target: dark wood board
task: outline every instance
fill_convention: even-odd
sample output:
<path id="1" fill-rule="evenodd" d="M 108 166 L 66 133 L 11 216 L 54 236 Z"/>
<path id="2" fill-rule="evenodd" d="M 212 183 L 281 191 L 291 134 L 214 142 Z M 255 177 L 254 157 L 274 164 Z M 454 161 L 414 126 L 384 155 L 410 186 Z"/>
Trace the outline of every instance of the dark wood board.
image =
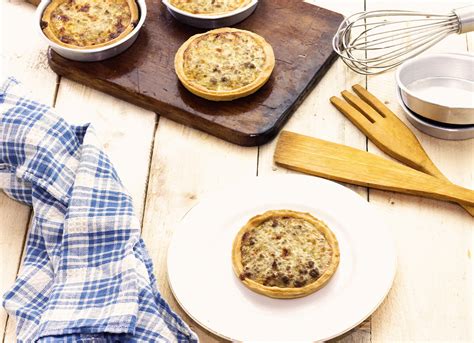
<path id="1" fill-rule="evenodd" d="M 120 55 L 105 61 L 91 63 L 70 61 L 50 50 L 48 56 L 50 66 L 56 73 L 158 113 L 163 116 L 209 133 L 233 143 L 246 146 L 252 146 L 264 144 L 274 137 L 307 94 L 328 69 L 337 56 L 332 50 L 332 38 L 343 18 L 340 14 L 297 0 L 261 0 L 255 12 L 235 27 L 249 30 L 261 35 L 272 45 L 276 58 L 276 65 L 270 80 L 255 94 L 229 102 L 214 102 L 199 98 L 186 90 L 179 82 L 174 71 L 174 55 L 181 44 L 192 35 L 204 31 L 181 24 L 170 15 L 160 0 L 147 0 L 148 12 L 146 21 L 138 38 L 132 47 Z"/>

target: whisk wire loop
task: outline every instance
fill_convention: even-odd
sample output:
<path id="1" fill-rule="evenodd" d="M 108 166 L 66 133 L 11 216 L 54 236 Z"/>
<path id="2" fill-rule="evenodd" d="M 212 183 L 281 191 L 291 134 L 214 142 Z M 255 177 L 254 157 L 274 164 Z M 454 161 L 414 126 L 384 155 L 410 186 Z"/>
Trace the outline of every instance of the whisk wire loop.
<path id="1" fill-rule="evenodd" d="M 342 21 L 336 34 L 333 39 L 333 49 L 339 54 L 350 69 L 365 75 L 377 74 L 397 66 L 407 59 L 419 54 L 453 33 L 459 33 L 461 23 L 471 23 L 474 19 L 474 5 L 472 10 L 466 8 L 462 11 L 454 10 L 450 13 L 444 14 L 438 14 L 400 10 L 384 10 L 355 13 Z M 458 13 L 463 13 L 462 19 Z"/>

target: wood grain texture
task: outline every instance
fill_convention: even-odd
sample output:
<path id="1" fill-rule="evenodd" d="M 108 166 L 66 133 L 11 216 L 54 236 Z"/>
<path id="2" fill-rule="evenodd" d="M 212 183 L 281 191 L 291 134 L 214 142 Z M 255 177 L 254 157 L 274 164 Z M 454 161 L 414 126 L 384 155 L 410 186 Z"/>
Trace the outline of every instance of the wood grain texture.
<path id="1" fill-rule="evenodd" d="M 94 128 L 105 150 L 117 171 L 125 187 L 131 194 L 135 211 L 141 220 L 144 206 L 147 180 L 156 121 L 156 114 L 108 95 L 89 88 L 67 79 L 62 79 L 57 98 L 56 107 L 57 113 L 65 118 L 69 123 L 76 124 L 90 123 Z"/>
<path id="2" fill-rule="evenodd" d="M 125 186 L 132 195 L 135 209 L 141 220 L 143 212 L 147 179 L 156 119 L 155 113 L 140 108 L 68 80 L 62 80 L 59 92 L 56 92 L 56 75 L 49 69 L 46 56 L 46 47 L 38 37 L 32 40 L 30 30 L 19 30 L 17 35 L 7 35 L 7 30 L 2 28 L 2 65 L 8 65 L 9 73 L 20 79 L 28 89 L 32 90 L 34 97 L 45 103 L 53 104 L 56 99 L 56 110 L 70 122 L 83 124 L 89 122 L 93 124 L 120 176 Z M 0 194 L 0 242 L 5 248 L 0 249 L 0 260 L 11 262 L 2 271 L 0 288 L 1 294 L 13 284 L 20 264 L 20 259 L 26 234 L 30 209 L 7 198 L 4 194 Z M 34 15 L 34 7 L 24 3 L 1 3 L 1 10 L 8 11 L 7 21 L 0 24 L 10 27 L 19 20 L 32 23 Z M 0 311 L 0 337 L 4 337 L 5 342 L 15 342 L 15 322 L 10 317 L 5 328 L 7 317 L 3 307 Z M 23 44 L 26 40 L 30 44 Z"/>
<path id="3" fill-rule="evenodd" d="M 348 69 L 339 58 L 318 83 L 313 90 L 298 108 L 285 126 L 285 129 L 298 132 L 366 150 L 366 137 L 332 106 L 328 99 L 333 95 L 335 89 L 344 89 L 355 83 L 359 83 L 365 85 L 366 77 L 355 73 Z M 258 170 L 259 177 L 265 177 L 277 174 L 297 173 L 277 165 L 273 161 L 277 138 L 266 145 L 259 147 Z M 364 10 L 364 0 L 359 0 L 307 0 L 306 2 L 341 13 L 346 16 Z M 370 343 L 370 318 L 360 325 L 335 341 L 345 343 L 355 342 L 360 343 Z M 368 194 L 367 188 L 353 185 L 347 184 L 344 185 L 356 192 L 366 200 Z"/>
<path id="4" fill-rule="evenodd" d="M 379 212 L 396 239 L 398 255 L 398 271 L 394 285 L 386 300 L 372 316 L 371 322 L 366 322 L 353 332 L 335 340 L 339 342 L 400 342 L 417 341 L 469 342 L 474 339 L 472 329 L 472 284 L 472 254 L 473 248 L 472 219 L 464 211 L 453 204 L 383 191 L 370 190 L 370 204 Z M 241 149 L 165 119 L 160 120 L 155 147 L 153 172 L 154 186 L 147 188 L 154 194 L 148 194 L 146 219 L 148 223 L 144 232 L 150 252 L 153 256 L 160 287 L 174 308 L 179 310 L 167 287 L 165 263 L 167 246 L 174 226 L 185 212 L 205 193 L 220 184 L 230 183 L 238 177 L 258 174 L 263 177 L 276 173 L 286 173 L 286 169 L 278 167 L 272 163 L 275 141 L 259 148 L 258 159 L 256 149 Z M 338 60 L 299 107 L 285 128 L 363 149 L 366 141 L 364 135 L 329 104 L 328 98 L 355 83 L 365 84 L 365 78 L 351 72 Z M 453 181 L 469 188 L 473 188 L 474 152 L 474 140 L 459 142 L 442 141 L 419 132 L 407 123 L 395 97 L 393 72 L 369 78 L 369 90 L 384 101 L 414 132 L 435 164 Z M 4 29 L 0 40 L 1 60 L 0 67 L 8 66 L 8 72 L 24 75 L 24 81 L 31 84 L 36 93 L 46 93 L 50 85 L 46 74 L 27 68 L 44 65 L 47 58 L 38 58 L 45 49 L 39 38 L 31 34 L 30 24 L 19 25 L 14 36 Z M 7 28 L 19 22 L 30 23 L 34 7 L 15 1 L 14 3 L 0 2 L 2 21 Z M 312 0 L 308 2 L 346 14 L 363 10 L 363 0 Z M 396 4 L 390 1 L 367 0 L 368 9 L 386 8 L 428 9 L 426 2 L 419 0 L 400 0 Z M 453 36 L 436 46 L 437 51 L 465 51 L 466 38 L 472 52 L 474 34 L 466 36 Z M 463 4 L 437 0 L 429 3 L 429 10 L 448 10 Z M 202 329 L 185 317 L 198 332 L 202 342 L 223 342 Z M 7 236 L 11 245 L 17 245 L 16 251 L 20 251 L 23 239 L 17 234 Z M 82 92 L 87 92 L 89 88 L 73 85 L 82 91 L 63 93 L 68 101 Z M 0 251 L 0 260 L 15 264 L 15 259 L 7 251 Z M 4 216 L 0 214 L 0 237 L 12 231 L 6 229 Z M 10 268 L 4 268 L 4 263 L 0 269 L 0 279 L 8 277 Z M 349 186 L 363 196 L 368 196 L 364 187 Z M 369 143 L 370 152 L 385 156 L 377 147 Z M 85 100 L 93 101 L 101 92 L 91 92 Z M 0 209 L 16 211 L 16 207 L 6 207 L 0 200 Z M 6 343 L 14 342 L 14 335 L 7 335 Z M 102 112 L 100 102 L 93 106 L 95 111 Z M 115 110 L 109 114 L 112 121 L 116 114 Z M 13 333 L 13 324 L 8 328 Z M 132 168 L 123 163 L 125 169 Z"/>
<path id="5" fill-rule="evenodd" d="M 363 343 L 367 342 L 367 343 L 371 342 L 371 319 L 370 317 L 364 321 L 358 326 L 352 330 L 336 338 L 326 341 L 329 343 Z"/>
<path id="6" fill-rule="evenodd" d="M 273 47 L 276 58 L 276 65 L 270 80 L 256 93 L 247 97 L 229 102 L 213 102 L 198 97 L 190 93 L 180 84 L 174 71 L 174 56 L 180 45 L 188 38 L 199 31 L 176 21 L 159 1 L 149 0 L 147 21 L 134 45 L 127 52 L 106 61 L 91 63 L 83 63 L 66 60 L 53 52 L 49 53 L 49 62 L 53 70 L 59 74 L 156 112 L 163 116 L 206 132 L 236 144 L 250 146 L 262 144 L 272 139 L 314 85 L 328 69 L 336 56 L 332 51 L 331 39 L 342 19 L 341 15 L 300 1 L 276 0 L 264 0 L 260 2 L 255 12 L 237 27 L 252 31 L 264 37 Z"/>
<path id="7" fill-rule="evenodd" d="M 18 271 L 21 256 L 30 214 L 30 208 L 11 199 L 2 193 L 0 197 L 0 258 L 2 262 L 0 282 L 0 295 L 3 295 L 6 291 L 12 287 Z M 7 312 L 1 307 L 0 314 L 0 338 L 3 338 L 5 333 L 7 320 Z"/>
<path id="8" fill-rule="evenodd" d="M 137 107 L 126 102 L 117 100 L 112 97 L 68 80 L 62 79 L 57 96 L 55 111 L 70 123 L 75 124 L 91 123 L 101 140 L 105 151 L 109 156 L 116 169 L 125 187 L 132 196 L 134 207 L 138 217 L 142 218 L 145 199 L 145 195 L 156 117 L 155 113 Z M 15 325 L 14 320 L 9 320 L 5 338 L 5 342 L 15 342 Z"/>
<path id="9" fill-rule="evenodd" d="M 46 46 L 38 39 L 31 39 L 32 22 L 34 15 L 34 7 L 29 4 L 22 2 L 13 3 L 2 1 L 0 5 L 0 84 L 4 81 L 7 76 L 13 76 L 23 83 L 26 89 L 34 90 L 34 97 L 43 102 L 52 105 L 55 97 L 57 76 L 49 69 L 46 56 Z M 0 259 L 1 263 L 0 270 L 0 296 L 12 286 L 16 277 L 21 260 L 23 247 L 26 236 L 31 209 L 27 206 L 16 202 L 10 199 L 0 190 Z M 0 311 L 0 341 L 4 336 L 8 319 L 6 311 L 1 306 Z M 24 29 L 15 31 L 15 35 L 11 35 L 11 28 L 17 26 L 19 22 L 24 23 Z"/>
<path id="10" fill-rule="evenodd" d="M 109 156 L 125 187 L 132 196 L 135 212 L 141 221 L 145 200 L 145 195 L 156 117 L 155 113 L 137 107 L 126 102 L 117 100 L 112 97 L 69 80 L 62 79 L 59 89 L 55 109 L 57 113 L 73 124 L 91 123 L 102 143 L 105 151 Z M 14 321 L 9 320 L 5 338 L 6 342 L 15 342 Z"/>
<path id="11" fill-rule="evenodd" d="M 474 191 L 457 186 L 449 182 L 437 178 L 368 152 L 343 145 L 287 131 L 283 131 L 280 135 L 275 152 L 275 162 L 282 166 L 302 172 L 338 181 L 346 182 L 378 189 L 387 190 L 448 201 L 458 201 L 468 205 L 474 206 Z"/>
<path id="12" fill-rule="evenodd" d="M 472 342 L 474 338 L 473 333 L 473 261 L 469 254 L 473 246 L 473 219 L 462 209 L 454 204 L 392 193 L 370 190 L 370 204 L 383 213 L 386 223 L 396 240 L 398 255 L 398 270 L 392 289 L 384 302 L 372 317 L 372 343 L 399 342 Z M 396 113 L 413 131 L 434 163 L 450 180 L 467 188 L 473 188 L 474 152 L 474 140 L 458 141 L 446 141 L 431 137 L 419 131 L 408 123 L 396 97 L 394 71 L 385 74 L 368 77 L 368 90 L 380 99 Z M 443 12 L 471 3 L 470 1 L 449 1 L 435 0 L 428 3 L 421 1 L 398 1 L 396 7 L 402 9 Z M 425 53 L 466 51 L 466 36 L 452 35 Z M 368 10 L 395 8 L 393 1 L 383 0 L 367 0 Z M 374 144 L 369 144 L 369 152 L 384 155 Z"/>
<path id="13" fill-rule="evenodd" d="M 205 194 L 223 186 L 246 179 L 255 177 L 257 160 L 257 148 L 245 148 L 227 143 L 201 132 L 189 128 L 164 118 L 160 118 L 156 134 L 149 180 L 142 235 L 154 264 L 155 272 L 161 294 L 169 303 L 173 310 L 177 312 L 187 322 L 200 338 L 201 342 L 222 342 L 226 341 L 209 332 L 200 326 L 189 317 L 176 302 L 169 287 L 166 264 L 168 247 L 174 230 L 182 218 Z"/>
<path id="14" fill-rule="evenodd" d="M 474 52 L 474 32 L 470 32 L 466 34 L 467 45 L 467 49 L 470 53 Z"/>

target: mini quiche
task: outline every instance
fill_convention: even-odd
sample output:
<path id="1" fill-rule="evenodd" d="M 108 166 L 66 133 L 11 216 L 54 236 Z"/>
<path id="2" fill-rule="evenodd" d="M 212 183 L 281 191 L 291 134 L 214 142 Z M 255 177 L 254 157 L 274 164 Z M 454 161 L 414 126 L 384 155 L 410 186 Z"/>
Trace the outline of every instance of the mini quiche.
<path id="1" fill-rule="evenodd" d="M 64 47 L 79 49 L 89 49 L 96 48 L 112 44 L 124 37 L 132 31 L 137 23 L 139 14 L 137 5 L 135 0 L 52 0 L 45 10 L 42 17 L 41 23 L 41 27 L 45 35 L 52 41 Z"/>
<path id="2" fill-rule="evenodd" d="M 235 273 L 246 286 L 256 292 L 274 298 L 296 298 L 308 295 L 316 291 L 325 285 L 334 274 L 338 266 L 340 258 L 338 243 L 335 236 L 326 224 L 307 213 L 298 212 L 287 210 L 269 211 L 251 218 L 244 227 L 240 230 L 233 243 L 232 260 Z"/>
<path id="3" fill-rule="evenodd" d="M 273 70 L 275 63 L 275 59 L 272 47 L 261 36 L 248 31 L 230 28 L 220 28 L 202 34 L 194 35 L 181 46 L 175 56 L 175 70 L 179 79 L 186 88 L 194 94 L 209 100 L 220 101 L 228 101 L 249 95 L 255 92 L 267 82 Z"/>
<path id="4" fill-rule="evenodd" d="M 209 15 L 220 14 L 233 11 L 237 9 L 241 8 L 245 6 L 251 2 L 251 0 L 170 0 L 170 3 L 175 7 L 186 12 L 194 14 L 202 14 Z"/>

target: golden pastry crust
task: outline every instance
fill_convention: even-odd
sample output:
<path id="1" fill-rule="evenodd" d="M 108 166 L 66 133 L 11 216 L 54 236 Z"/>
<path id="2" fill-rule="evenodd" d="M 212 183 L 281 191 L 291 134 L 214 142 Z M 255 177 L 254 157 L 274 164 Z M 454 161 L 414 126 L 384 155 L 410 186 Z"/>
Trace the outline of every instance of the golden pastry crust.
<path id="1" fill-rule="evenodd" d="M 52 41 L 64 47 L 76 49 L 90 49 L 97 48 L 112 44 L 123 38 L 131 32 L 137 24 L 139 15 L 136 0 L 52 0 L 43 13 L 41 23 L 41 27 L 45 35 Z"/>
<path id="2" fill-rule="evenodd" d="M 221 28 L 192 36 L 178 50 L 175 57 L 175 70 L 179 79 L 186 88 L 194 94 L 209 100 L 220 101 L 228 101 L 249 95 L 255 92 L 265 84 L 269 78 L 275 65 L 275 59 L 272 47 L 267 43 L 263 37 L 248 31 L 230 28 Z"/>
<path id="3" fill-rule="evenodd" d="M 336 271 L 340 260 L 340 253 L 338 243 L 335 236 L 325 223 L 315 218 L 311 214 L 286 210 L 275 210 L 266 212 L 250 219 L 247 223 L 239 232 L 233 242 L 232 259 L 234 272 L 246 287 L 258 293 L 275 298 L 296 298 L 308 295 L 320 289 L 329 281 Z"/>
<path id="4" fill-rule="evenodd" d="M 203 14 L 207 15 L 222 14 L 236 10 L 245 6 L 249 4 L 251 0 L 188 0 L 170 0 L 170 3 L 177 8 L 186 12 L 194 14 Z"/>

